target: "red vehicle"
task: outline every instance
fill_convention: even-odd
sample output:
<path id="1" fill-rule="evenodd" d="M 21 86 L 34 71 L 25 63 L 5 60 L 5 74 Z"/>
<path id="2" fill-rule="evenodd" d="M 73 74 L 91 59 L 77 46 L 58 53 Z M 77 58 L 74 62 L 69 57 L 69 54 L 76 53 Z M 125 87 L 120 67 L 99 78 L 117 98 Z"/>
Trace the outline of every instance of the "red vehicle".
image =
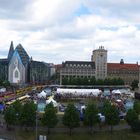
<path id="1" fill-rule="evenodd" d="M 5 92 L 1 94 L 0 97 L 0 101 L 8 101 L 14 98 L 15 96 L 16 95 L 12 92 Z"/>

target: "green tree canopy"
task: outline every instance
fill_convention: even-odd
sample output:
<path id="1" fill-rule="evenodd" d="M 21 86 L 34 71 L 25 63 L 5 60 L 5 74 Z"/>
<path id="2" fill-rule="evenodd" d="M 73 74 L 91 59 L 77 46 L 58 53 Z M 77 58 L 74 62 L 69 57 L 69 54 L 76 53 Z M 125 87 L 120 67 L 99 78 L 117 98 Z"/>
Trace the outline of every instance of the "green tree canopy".
<path id="1" fill-rule="evenodd" d="M 18 100 L 16 100 L 12 105 L 15 110 L 16 116 L 16 122 L 19 123 L 20 121 L 21 114 L 22 112 L 22 107 L 23 107 L 20 101 Z"/>
<path id="2" fill-rule="evenodd" d="M 104 80 L 101 79 L 97 79 L 96 81 L 96 85 L 104 85 Z"/>
<path id="3" fill-rule="evenodd" d="M 21 124 L 28 126 L 34 126 L 35 125 L 36 115 L 37 106 L 35 105 L 33 101 L 30 101 L 26 102 L 23 106 L 23 107 L 20 120 L 21 120 Z"/>
<path id="4" fill-rule="evenodd" d="M 106 103 L 104 108 L 105 108 L 104 112 L 105 118 L 106 125 L 107 124 L 111 126 L 111 133 L 113 130 L 113 126 L 118 124 L 120 119 L 119 118 L 119 111 L 116 106 L 109 104 L 111 103 Z"/>
<path id="5" fill-rule="evenodd" d="M 6 122 L 7 126 L 7 129 L 10 125 L 14 125 L 16 121 L 16 114 L 15 110 L 13 106 L 9 106 L 6 110 L 4 114 L 4 118 Z"/>
<path id="6" fill-rule="evenodd" d="M 134 109 L 139 116 L 140 113 L 140 101 L 136 100 L 134 102 Z"/>
<path id="7" fill-rule="evenodd" d="M 45 113 L 43 114 L 42 123 L 43 125 L 47 125 L 48 129 L 48 135 L 50 131 L 50 128 L 54 128 L 57 124 L 58 121 L 56 113 L 56 110 L 53 106 L 53 104 L 49 104 L 45 109 Z"/>
<path id="8" fill-rule="evenodd" d="M 62 80 L 62 84 L 65 85 L 124 85 L 124 81 L 120 78 L 107 78 L 103 80 L 104 79 L 97 79 L 94 77 L 76 77 L 70 76 L 72 77 L 64 77 Z"/>
<path id="9" fill-rule="evenodd" d="M 62 80 L 62 84 L 64 85 L 68 85 L 69 83 L 68 78 L 64 77 Z"/>
<path id="10" fill-rule="evenodd" d="M 6 80 L 4 80 L 2 84 L 3 84 L 4 88 L 5 86 L 6 88 L 11 86 L 10 82 Z"/>
<path id="11" fill-rule="evenodd" d="M 63 124 L 69 128 L 70 130 L 70 136 L 71 134 L 72 129 L 79 126 L 80 124 L 80 120 L 79 113 L 73 104 L 68 104 L 68 105 L 64 113 L 63 120 Z"/>
<path id="12" fill-rule="evenodd" d="M 130 126 L 134 126 L 132 125 L 136 122 L 138 122 L 138 115 L 134 109 L 129 109 L 127 113 L 125 118 L 127 122 Z"/>
<path id="13" fill-rule="evenodd" d="M 90 127 L 91 132 L 92 134 L 92 129 L 94 125 L 98 123 L 99 119 L 97 113 L 98 115 L 98 110 L 94 104 L 92 103 L 93 104 L 88 104 L 88 105 L 85 111 L 84 118 L 84 123 L 85 125 Z"/>
<path id="14" fill-rule="evenodd" d="M 138 88 L 138 85 L 139 81 L 138 80 L 133 80 L 135 81 L 132 81 L 131 85 L 133 91 L 135 88 Z"/>
<path id="15" fill-rule="evenodd" d="M 132 130 L 135 132 L 140 132 L 140 123 L 139 116 L 134 109 L 130 109 L 130 111 L 129 109 L 125 118 L 128 124 L 129 125 L 130 125 Z"/>
<path id="16" fill-rule="evenodd" d="M 96 85 L 96 78 L 95 77 L 91 77 L 90 80 L 90 84 L 92 85 Z"/>

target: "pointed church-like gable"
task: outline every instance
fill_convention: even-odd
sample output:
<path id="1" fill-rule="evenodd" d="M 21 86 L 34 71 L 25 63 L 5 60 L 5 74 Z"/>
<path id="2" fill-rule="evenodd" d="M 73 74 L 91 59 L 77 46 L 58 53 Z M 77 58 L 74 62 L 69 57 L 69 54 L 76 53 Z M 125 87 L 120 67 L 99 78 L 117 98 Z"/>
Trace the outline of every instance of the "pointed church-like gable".
<path id="1" fill-rule="evenodd" d="M 13 41 L 11 41 L 11 43 L 8 55 L 8 60 L 10 60 L 14 52 L 14 48 Z"/>

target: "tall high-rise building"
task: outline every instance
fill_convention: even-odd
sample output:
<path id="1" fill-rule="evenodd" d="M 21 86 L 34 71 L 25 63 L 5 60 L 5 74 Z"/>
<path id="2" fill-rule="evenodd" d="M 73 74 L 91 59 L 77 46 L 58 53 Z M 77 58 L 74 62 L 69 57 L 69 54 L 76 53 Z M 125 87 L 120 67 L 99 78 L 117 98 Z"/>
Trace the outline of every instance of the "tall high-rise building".
<path id="1" fill-rule="evenodd" d="M 107 50 L 105 50 L 103 46 L 100 46 L 99 49 L 93 50 L 92 56 L 91 57 L 91 61 L 94 62 L 95 62 L 96 72 L 96 78 L 99 79 L 103 79 L 107 77 Z"/>

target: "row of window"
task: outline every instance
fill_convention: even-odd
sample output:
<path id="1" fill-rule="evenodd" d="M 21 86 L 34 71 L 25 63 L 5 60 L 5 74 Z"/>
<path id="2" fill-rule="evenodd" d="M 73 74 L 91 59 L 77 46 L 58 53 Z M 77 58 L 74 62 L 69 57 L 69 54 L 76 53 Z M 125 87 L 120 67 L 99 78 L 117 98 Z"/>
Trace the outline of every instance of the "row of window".
<path id="1" fill-rule="evenodd" d="M 91 67 L 91 65 L 89 64 L 66 64 L 66 67 Z"/>
<path id="2" fill-rule="evenodd" d="M 63 69 L 62 72 L 95 72 L 95 70 L 91 69 Z"/>
<path id="3" fill-rule="evenodd" d="M 88 72 L 65 72 L 61 73 L 62 75 L 65 74 L 63 75 L 67 74 L 67 75 L 71 74 L 75 75 L 74 74 L 84 75 L 87 74 L 91 74 L 92 75 L 96 73 L 92 71 Z"/>
<path id="4" fill-rule="evenodd" d="M 138 71 L 117 71 L 113 70 L 115 71 L 110 71 L 107 73 L 112 74 L 138 74 Z"/>
<path id="5" fill-rule="evenodd" d="M 86 78 L 84 77 L 91 78 L 96 76 L 86 75 L 83 76 L 82 74 L 81 76 L 77 75 L 76 76 L 74 75 L 68 75 L 70 76 L 66 75 L 63 75 L 62 78 L 66 78 L 64 77 L 69 78 L 69 77 L 78 78 Z"/>
<path id="6" fill-rule="evenodd" d="M 115 74 L 108 74 L 108 76 L 114 76 L 127 78 L 132 78 L 137 79 L 138 77 L 138 75 L 130 75 L 118 74 L 113 75 Z"/>

